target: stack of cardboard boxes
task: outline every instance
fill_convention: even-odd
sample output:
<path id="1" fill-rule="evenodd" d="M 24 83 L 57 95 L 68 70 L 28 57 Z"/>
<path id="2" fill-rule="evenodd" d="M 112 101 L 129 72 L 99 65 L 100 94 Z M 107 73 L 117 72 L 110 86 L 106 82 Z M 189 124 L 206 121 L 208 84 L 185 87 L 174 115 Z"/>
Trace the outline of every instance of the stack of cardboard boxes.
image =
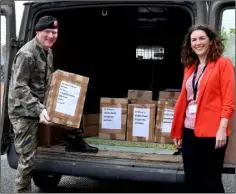
<path id="1" fill-rule="evenodd" d="M 100 111 L 96 114 L 83 114 L 84 103 L 85 101 L 89 78 L 59 70 L 58 70 L 53 73 L 49 83 L 48 89 L 45 95 L 45 103 L 52 125 L 48 126 L 42 125 L 40 126 L 39 145 L 44 146 L 50 146 L 59 143 L 65 136 L 64 134 L 66 130 L 73 130 L 82 127 L 84 137 L 93 136 L 111 140 L 133 141 L 165 143 L 172 143 L 170 136 L 170 131 L 175 103 L 179 95 L 179 92 L 173 91 L 160 91 L 158 100 L 153 100 L 153 95 L 152 91 L 131 90 L 127 91 L 127 98 L 114 98 L 102 97 L 100 101 Z"/>
<path id="2" fill-rule="evenodd" d="M 99 133 L 99 137 L 106 139 L 111 139 L 131 141 L 147 142 L 166 143 L 171 143 L 173 142 L 170 137 L 170 133 L 173 116 L 175 104 L 180 92 L 176 91 L 160 91 L 158 100 L 153 100 L 153 96 L 152 91 L 133 90 L 129 90 L 127 99 L 122 100 L 126 100 L 124 106 L 124 110 L 128 109 L 127 113 L 125 110 L 124 114 L 127 114 L 126 119 L 127 117 L 126 127 L 127 128 L 122 128 L 122 134 L 126 133 L 126 138 L 119 138 L 115 136 L 105 136 L 104 133 L 111 133 L 111 131 L 100 127 Z M 111 100 L 106 106 L 112 106 Z M 121 117 L 117 113 L 117 119 Z M 125 127 L 125 122 L 123 119 L 124 127 Z M 102 102 L 100 107 L 103 107 Z M 101 124 L 103 122 L 100 118 Z M 115 125 L 115 119 L 114 120 Z"/>
<path id="3" fill-rule="evenodd" d="M 128 97 L 129 103 L 128 107 L 127 134 L 127 141 L 149 142 L 153 142 L 154 140 L 155 118 L 156 106 L 156 102 L 152 101 L 153 97 L 153 95 L 152 91 L 129 90 L 128 93 Z"/>

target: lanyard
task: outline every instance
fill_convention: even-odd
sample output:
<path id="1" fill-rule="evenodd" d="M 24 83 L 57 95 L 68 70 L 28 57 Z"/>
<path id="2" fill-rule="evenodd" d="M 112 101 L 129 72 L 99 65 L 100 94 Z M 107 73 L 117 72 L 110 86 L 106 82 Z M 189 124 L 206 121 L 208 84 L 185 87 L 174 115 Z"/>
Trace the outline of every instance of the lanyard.
<path id="1" fill-rule="evenodd" d="M 196 66 L 193 77 L 192 84 L 194 95 L 194 100 L 195 102 L 198 88 L 198 83 L 200 79 L 200 78 L 204 72 L 206 68 L 207 65 L 204 66 L 206 67 L 204 67 L 202 72 L 199 77 L 195 85 L 195 82 L 198 70 L 198 65 L 196 65 Z"/>

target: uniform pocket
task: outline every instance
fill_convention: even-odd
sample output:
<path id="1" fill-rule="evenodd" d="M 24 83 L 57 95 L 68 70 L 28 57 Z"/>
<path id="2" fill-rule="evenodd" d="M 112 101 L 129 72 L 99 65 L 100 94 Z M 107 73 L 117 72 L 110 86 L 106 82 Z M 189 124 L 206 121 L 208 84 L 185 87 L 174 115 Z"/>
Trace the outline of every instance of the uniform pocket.
<path id="1" fill-rule="evenodd" d="M 13 127 L 15 135 L 14 142 L 17 153 L 22 154 L 30 153 L 30 152 L 34 151 L 37 147 L 38 142 L 37 138 L 37 134 L 39 125 L 37 121 L 28 122 L 22 121 L 18 121 L 14 123 L 13 122 Z"/>
<path id="2" fill-rule="evenodd" d="M 40 85 L 44 83 L 45 81 L 45 77 L 46 71 L 45 73 L 46 67 L 46 63 L 42 61 L 37 61 L 37 65 L 35 67 L 33 71 L 32 77 L 31 78 L 34 83 L 39 83 Z"/>

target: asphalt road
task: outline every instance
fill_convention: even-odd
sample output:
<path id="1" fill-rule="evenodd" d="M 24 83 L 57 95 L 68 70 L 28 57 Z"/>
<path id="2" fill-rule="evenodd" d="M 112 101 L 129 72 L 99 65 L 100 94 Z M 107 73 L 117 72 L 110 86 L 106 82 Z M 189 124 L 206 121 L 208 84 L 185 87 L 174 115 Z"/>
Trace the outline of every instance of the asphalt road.
<path id="1" fill-rule="evenodd" d="M 78 177 L 73 177 L 63 176 L 58 186 L 55 190 L 51 191 L 49 192 L 57 193 L 70 193 L 93 192 L 141 192 L 170 193 L 177 192 L 175 193 L 184 192 L 183 185 L 179 184 L 168 184 L 146 183 L 141 183 L 126 181 L 123 182 L 119 181 L 99 181 Z M 1 193 L 13 193 L 14 182 L 15 174 L 15 170 L 11 169 L 8 165 L 6 155 L 1 156 Z M 235 179 L 235 175 L 229 175 L 223 174 L 223 180 L 226 193 L 236 193 Z M 34 185 L 32 180 L 33 193 L 41 193 L 48 192 L 50 191 L 43 191 L 39 189 Z"/>

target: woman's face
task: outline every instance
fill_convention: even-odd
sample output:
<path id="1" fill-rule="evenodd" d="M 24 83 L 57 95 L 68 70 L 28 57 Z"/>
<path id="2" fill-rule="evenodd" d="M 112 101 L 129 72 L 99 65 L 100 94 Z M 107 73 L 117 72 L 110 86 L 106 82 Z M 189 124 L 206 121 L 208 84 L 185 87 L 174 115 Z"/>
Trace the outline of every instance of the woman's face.
<path id="1" fill-rule="evenodd" d="M 210 43 L 210 41 L 205 31 L 201 30 L 197 30 L 193 31 L 190 37 L 191 45 L 192 50 L 196 53 L 197 56 L 198 54 L 198 57 L 205 57 L 207 54 L 209 49 Z"/>

